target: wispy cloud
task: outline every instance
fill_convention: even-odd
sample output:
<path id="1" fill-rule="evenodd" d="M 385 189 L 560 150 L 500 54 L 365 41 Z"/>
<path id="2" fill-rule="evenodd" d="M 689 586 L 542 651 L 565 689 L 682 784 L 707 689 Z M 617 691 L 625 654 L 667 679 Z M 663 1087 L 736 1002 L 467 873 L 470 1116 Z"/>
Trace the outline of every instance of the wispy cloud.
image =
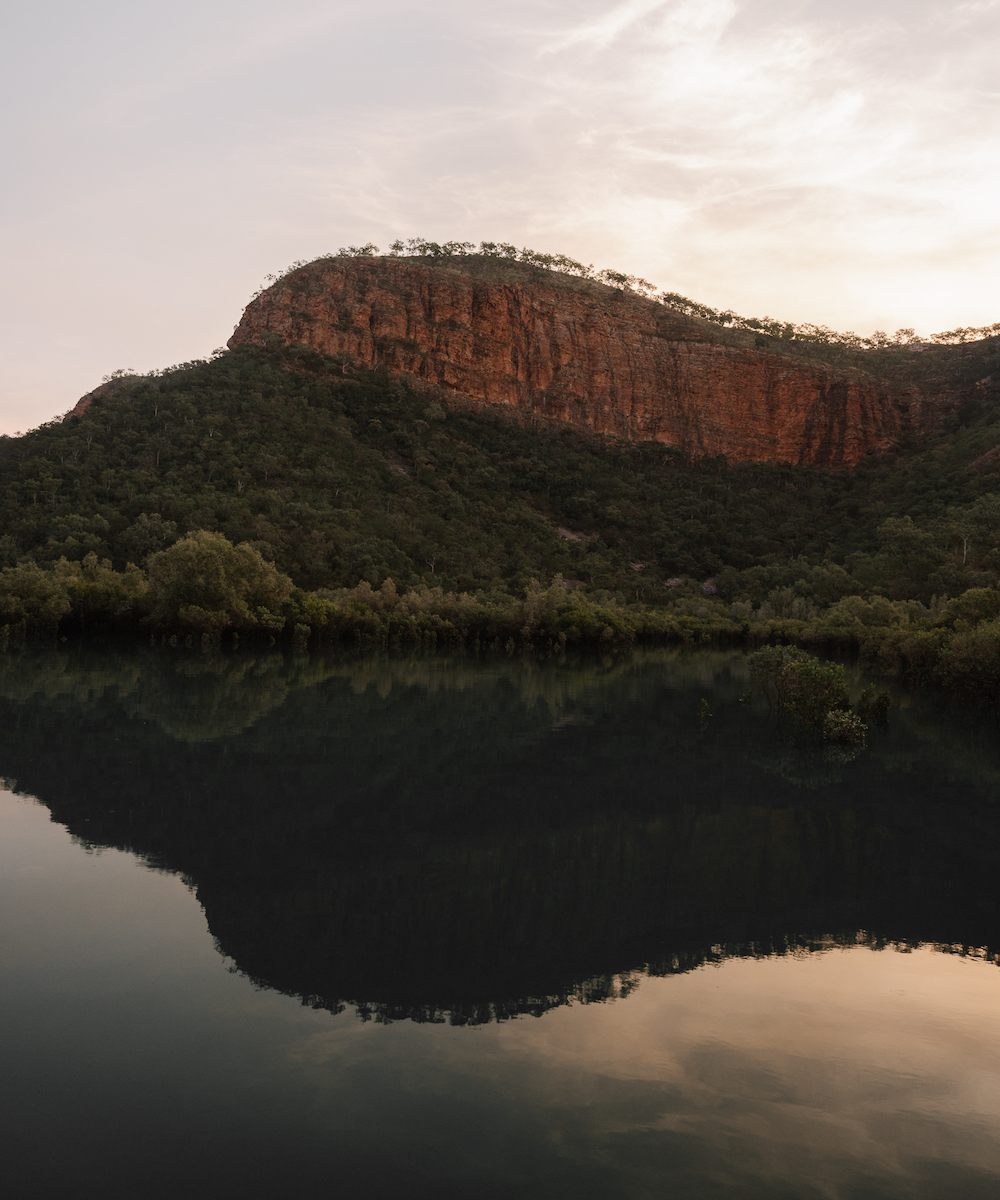
<path id="1" fill-rule="evenodd" d="M 622 238 L 632 266 L 679 275 L 695 291 L 709 288 L 718 302 L 751 304 L 837 322 L 945 321 L 963 292 L 966 311 L 990 320 L 993 300 L 986 261 L 997 253 L 996 185 L 1000 184 L 1000 123 L 991 65 L 1000 15 L 992 4 L 963 14 L 978 33 L 940 37 L 940 8 L 914 5 L 900 21 L 891 6 L 873 4 L 848 24 L 822 17 L 817 8 L 748 3 L 676 1 L 653 5 L 626 5 L 611 11 L 606 23 L 587 22 L 542 44 L 546 93 L 571 114 L 578 136 L 560 140 L 559 168 L 577 190 L 601 197 L 600 181 L 614 177 L 618 194 L 595 206 L 614 230 L 616 203 L 651 214 L 640 247 Z M 668 200 L 673 221 L 659 230 L 654 216 Z M 971 240 L 980 246 L 978 263 L 968 253 Z M 912 281 L 922 274 L 926 282 L 915 294 Z"/>
<path id="2" fill-rule="evenodd" d="M 245 299 L 268 270 L 341 244 L 418 233 L 433 237 L 502 238 L 629 270 L 717 305 L 858 329 L 988 323 L 1000 316 L 994 284 L 1000 262 L 1000 99 L 993 60 L 1000 35 L 1000 2 L 941 5 L 931 0 L 593 0 L 511 0 L 502 10 L 450 0 L 371 0 L 367 3 L 289 0 L 279 12 L 262 0 L 152 0 L 138 8 L 124 0 L 100 0 L 85 12 L 64 0 L 21 11 L 0 54 L 5 101 L 0 134 L 12 184 L 0 200 L 0 241 L 8 267 L 0 323 L 10 428 L 65 407 L 101 374 L 124 363 L 150 367 L 204 353 L 225 339 Z"/>
<path id="3" fill-rule="evenodd" d="M 615 6 L 585 23 L 563 31 L 541 48 L 540 54 L 554 54 L 575 47 L 586 46 L 599 50 L 606 49 L 621 35 L 647 16 L 664 7 L 668 0 L 629 0 L 629 2 Z M 706 7 L 711 6 L 711 0 L 707 0 Z"/>

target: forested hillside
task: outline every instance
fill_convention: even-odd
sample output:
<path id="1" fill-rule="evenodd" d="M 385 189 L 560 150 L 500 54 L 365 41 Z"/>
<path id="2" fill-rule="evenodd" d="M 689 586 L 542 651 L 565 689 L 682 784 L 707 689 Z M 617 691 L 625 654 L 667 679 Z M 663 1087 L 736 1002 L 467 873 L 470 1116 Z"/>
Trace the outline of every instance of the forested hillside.
<path id="1" fill-rule="evenodd" d="M 451 410 L 398 380 L 302 352 L 245 348 L 154 376 L 114 380 L 81 413 L 0 442 L 0 559 L 9 567 L 26 555 L 41 563 L 95 552 L 122 569 L 195 529 L 217 530 L 235 543 L 248 541 L 303 588 L 341 587 L 393 577 L 398 587 L 425 583 L 451 590 L 522 589 L 530 579 L 555 576 L 653 602 L 669 593 L 668 581 L 684 575 L 703 582 L 725 570 L 767 566 L 785 574 L 794 560 L 845 565 L 869 587 L 904 598 L 958 591 L 1000 567 L 991 515 L 1000 465 L 989 457 L 1000 444 L 999 390 L 985 390 L 941 429 L 851 472 L 688 459 L 665 446 L 613 441 L 553 423 L 528 426 L 488 415 Z M 899 527 L 889 519 L 911 519 L 917 528 Z"/>
<path id="2" fill-rule="evenodd" d="M 229 629 L 308 638 L 314 633 L 417 637 L 430 621 L 448 637 L 583 639 L 647 636 L 778 636 L 803 641 L 806 626 L 856 646 L 873 630 L 932 630 L 932 666 L 945 632 L 996 618 L 990 602 L 953 606 L 968 589 L 995 590 L 1000 571 L 1000 390 L 986 383 L 946 423 L 851 471 L 690 459 L 663 444 L 621 442 L 556 423 L 445 407 L 431 391 L 298 348 L 242 348 L 150 376 L 111 379 L 82 411 L 0 444 L 0 628 L 133 628 L 221 636 Z M 211 557 L 241 545 L 231 570 L 255 577 L 235 599 L 220 565 L 199 567 L 202 593 L 190 593 L 194 554 Z M 182 540 L 198 530 L 216 535 L 215 541 Z M 173 567 L 161 553 L 175 546 Z"/>

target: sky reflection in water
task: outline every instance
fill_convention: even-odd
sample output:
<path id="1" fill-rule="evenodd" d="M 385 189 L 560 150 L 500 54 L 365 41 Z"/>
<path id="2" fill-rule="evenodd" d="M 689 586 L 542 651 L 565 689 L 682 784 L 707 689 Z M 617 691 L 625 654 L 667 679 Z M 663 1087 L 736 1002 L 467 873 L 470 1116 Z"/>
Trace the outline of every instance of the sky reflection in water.
<path id="1" fill-rule="evenodd" d="M 991 896 L 993 763 L 987 727 L 945 714 L 928 738 L 931 711 L 912 698 L 857 761 L 831 762 L 818 747 L 792 743 L 745 703 L 738 659 L 653 655 L 578 666 L 262 658 L 225 662 L 73 653 L 6 662 L 1 769 L 42 802 L 4 792 L 0 806 L 4 1151 L 20 1196 L 278 1195 L 307 1188 L 322 1196 L 845 1197 L 995 1196 L 1000 1172 L 1000 974 L 988 958 L 904 946 L 903 939 L 994 946 Z M 463 739 L 486 761 L 463 782 L 446 771 Z M 301 982 L 346 986 L 305 1006 L 292 994 Z M 839 852 L 823 856 L 833 814 L 842 833 Z M 695 710 L 708 694 L 714 727 L 703 731 Z M 559 776 L 579 783 L 568 802 L 551 788 Z M 544 1014 L 492 1021 L 490 1008 Z M 581 1004 L 580 997 L 624 991 L 628 998 Z M 119 848 L 128 839 L 159 871 Z M 379 1020 L 407 1012 L 437 1020 Z"/>

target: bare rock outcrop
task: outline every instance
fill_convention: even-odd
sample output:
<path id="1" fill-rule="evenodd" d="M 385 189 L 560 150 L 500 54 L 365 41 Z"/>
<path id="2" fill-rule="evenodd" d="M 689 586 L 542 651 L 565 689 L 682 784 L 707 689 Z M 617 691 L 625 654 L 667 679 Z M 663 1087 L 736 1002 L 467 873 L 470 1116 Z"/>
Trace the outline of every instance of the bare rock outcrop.
<path id="1" fill-rule="evenodd" d="M 704 323 L 650 300 L 586 280 L 540 271 L 504 281 L 404 258 L 321 259 L 286 276 L 251 301 L 229 344 L 296 342 L 330 355 L 348 355 L 362 364 L 408 374 L 468 400 L 542 415 L 622 438 L 666 443 L 693 455 L 727 455 L 730 460 L 847 466 L 894 444 L 906 429 L 938 419 L 936 407 L 914 390 L 881 383 L 866 374 L 727 342 Z"/>

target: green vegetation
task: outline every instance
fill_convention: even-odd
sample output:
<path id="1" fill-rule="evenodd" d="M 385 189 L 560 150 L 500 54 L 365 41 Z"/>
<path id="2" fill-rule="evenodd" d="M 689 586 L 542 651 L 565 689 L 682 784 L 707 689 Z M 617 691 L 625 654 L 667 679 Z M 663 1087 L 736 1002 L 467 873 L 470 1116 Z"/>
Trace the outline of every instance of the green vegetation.
<path id="1" fill-rule="evenodd" d="M 432 391 L 300 347 L 244 348 L 147 376 L 111 377 L 83 412 L 0 442 L 0 627 L 7 635 L 117 629 L 210 642 L 235 636 L 306 642 L 350 638 L 366 644 L 468 644 L 505 648 L 665 640 L 802 646 L 814 653 L 855 650 L 905 680 L 963 688 L 983 697 L 1000 693 L 1000 389 L 986 379 L 970 401 L 943 425 L 852 471 L 691 459 L 664 444 L 621 442 L 531 417 L 531 426 L 493 414 L 448 410 Z M 1000 364 L 1000 339 L 990 338 L 926 352 L 955 386 Z"/>
<path id="2" fill-rule="evenodd" d="M 751 654 L 748 664 L 751 676 L 758 687 L 769 701 L 788 711 L 795 719 L 806 725 L 822 724 L 829 712 L 850 709 L 850 701 L 841 664 L 823 662 L 794 647 L 770 646 Z"/>
<path id="3" fill-rule="evenodd" d="M 748 667 L 752 680 L 771 705 L 776 704 L 801 725 L 821 728 L 825 740 L 856 745 L 864 742 L 868 727 L 865 719 L 885 720 L 890 702 L 887 692 L 876 695 L 873 688 L 866 688 L 860 697 L 856 712 L 852 710 L 843 664 L 822 661 L 795 647 L 776 645 L 762 648 L 748 657 Z"/>

